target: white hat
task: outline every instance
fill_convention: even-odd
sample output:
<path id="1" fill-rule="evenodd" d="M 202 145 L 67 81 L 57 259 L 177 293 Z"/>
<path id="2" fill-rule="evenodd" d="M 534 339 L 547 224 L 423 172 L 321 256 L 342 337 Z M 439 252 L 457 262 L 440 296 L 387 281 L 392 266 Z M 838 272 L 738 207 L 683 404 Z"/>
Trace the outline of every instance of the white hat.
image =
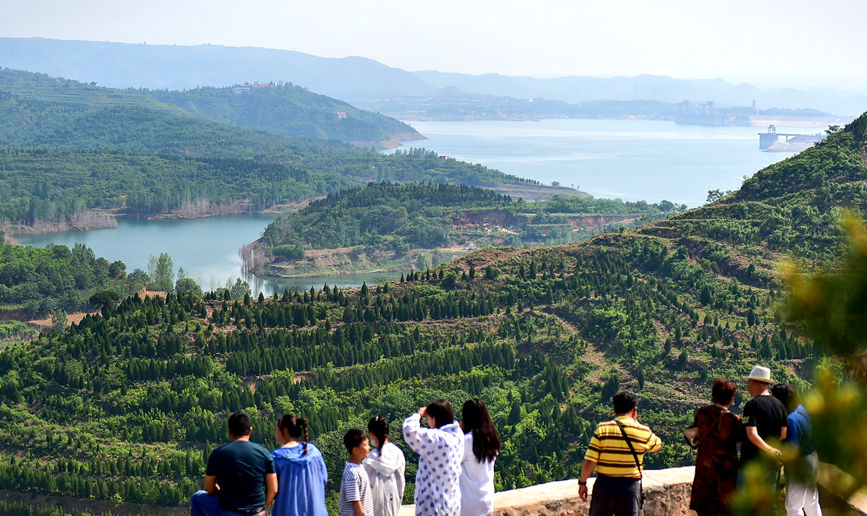
<path id="1" fill-rule="evenodd" d="M 765 383 L 771 383 L 771 373 L 769 368 L 761 366 L 755 365 L 752 369 L 747 379 Z"/>

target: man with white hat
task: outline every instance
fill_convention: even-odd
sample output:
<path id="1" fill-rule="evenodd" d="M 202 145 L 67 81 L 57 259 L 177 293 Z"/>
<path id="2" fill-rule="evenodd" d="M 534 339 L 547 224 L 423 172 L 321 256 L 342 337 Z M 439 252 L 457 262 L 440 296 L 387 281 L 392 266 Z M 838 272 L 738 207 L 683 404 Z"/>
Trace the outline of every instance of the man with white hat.
<path id="1" fill-rule="evenodd" d="M 746 438 L 742 443 L 740 464 L 742 468 L 752 461 L 760 458 L 763 451 L 774 460 L 778 460 L 781 454 L 780 450 L 768 444 L 767 440 L 771 439 L 782 440 L 786 438 L 787 428 L 787 411 L 781 402 L 771 395 L 770 387 L 771 381 L 771 373 L 769 368 L 756 365 L 752 369 L 748 377 L 748 391 L 753 398 L 744 405 L 743 414 L 743 422 L 746 432 Z"/>

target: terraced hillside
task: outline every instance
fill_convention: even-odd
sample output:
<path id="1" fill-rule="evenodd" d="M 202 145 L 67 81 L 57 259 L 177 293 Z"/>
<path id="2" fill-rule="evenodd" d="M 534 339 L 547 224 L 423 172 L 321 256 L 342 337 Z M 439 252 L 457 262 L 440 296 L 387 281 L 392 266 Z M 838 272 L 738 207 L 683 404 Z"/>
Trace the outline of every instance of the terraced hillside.
<path id="1" fill-rule="evenodd" d="M 269 224 L 263 236 L 247 254 L 247 264 L 258 272 L 265 271 L 272 275 L 295 276 L 364 271 L 371 272 L 406 270 L 411 267 L 423 269 L 460 257 L 477 248 L 509 245 L 518 247 L 559 244 L 579 241 L 601 231 L 633 227 L 687 209 L 666 201 L 655 204 L 575 197 L 557 197 L 548 201 L 528 202 L 481 188 L 451 185 L 370 183 L 366 187 L 350 189 L 331 194 Z"/>
<path id="2" fill-rule="evenodd" d="M 677 436 L 696 406 L 708 399 L 710 379 L 718 375 L 740 380 L 755 362 L 770 364 L 776 379 L 800 382 L 822 358 L 814 356 L 812 345 L 777 320 L 775 308 L 781 288 L 773 270 L 786 255 L 809 266 L 828 263 L 840 244 L 834 213 L 841 207 L 865 209 L 867 114 L 814 148 L 760 172 L 729 199 L 627 232 L 601 235 L 585 243 L 537 249 L 485 249 L 436 269 L 408 272 L 404 281 L 348 291 L 328 288 L 259 299 L 230 300 L 226 291 L 198 298 L 129 299 L 63 332 L 7 349 L 0 357 L 0 489 L 171 505 L 182 503 L 199 484 L 207 454 L 223 438 L 226 413 L 242 408 L 254 414 L 254 439 L 272 447 L 271 429 L 279 414 L 291 411 L 311 418 L 312 439 L 323 448 L 330 471 L 329 498 L 334 502 L 342 457 L 340 437 L 348 427 L 362 427 L 373 414 L 397 421 L 434 397 L 445 396 L 457 405 L 470 395 L 485 398 L 506 442 L 496 467 L 498 490 L 576 475 L 593 423 L 608 414 L 608 397 L 621 386 L 639 391 L 639 418 L 656 429 L 668 446 L 649 460 L 654 467 L 689 463 L 692 459 Z M 405 446 L 412 480 L 416 457 Z"/>

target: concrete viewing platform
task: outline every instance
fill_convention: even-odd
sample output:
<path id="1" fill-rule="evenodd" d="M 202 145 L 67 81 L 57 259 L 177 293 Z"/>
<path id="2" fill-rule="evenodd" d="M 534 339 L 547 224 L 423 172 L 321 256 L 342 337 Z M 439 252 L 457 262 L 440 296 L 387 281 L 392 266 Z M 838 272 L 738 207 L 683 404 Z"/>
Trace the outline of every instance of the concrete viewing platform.
<path id="1" fill-rule="evenodd" d="M 578 479 L 570 479 L 495 493 L 494 516 L 587 516 L 590 502 L 582 502 L 578 495 Z M 683 467 L 645 471 L 643 482 L 646 499 L 644 510 L 645 516 L 683 516 L 696 514 L 688 509 L 695 467 Z M 833 466 L 823 464 L 820 470 L 820 499 L 823 506 L 834 505 L 836 514 L 867 515 L 867 488 L 859 490 L 847 500 L 840 500 L 836 494 L 852 479 Z M 400 516 L 414 516 L 414 506 L 407 505 L 400 510 Z M 595 478 L 591 477 L 588 481 L 588 487 L 591 494 Z"/>

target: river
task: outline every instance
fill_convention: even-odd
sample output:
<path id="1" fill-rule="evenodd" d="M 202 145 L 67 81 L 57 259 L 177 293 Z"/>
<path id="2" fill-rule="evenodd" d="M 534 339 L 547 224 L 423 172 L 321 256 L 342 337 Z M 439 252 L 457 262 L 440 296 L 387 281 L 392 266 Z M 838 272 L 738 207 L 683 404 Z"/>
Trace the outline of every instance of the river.
<path id="1" fill-rule="evenodd" d="M 618 197 L 625 200 L 669 201 L 695 206 L 703 203 L 709 189 L 737 189 L 744 176 L 791 155 L 787 153 L 766 153 L 758 150 L 758 127 L 712 127 L 678 126 L 670 122 L 631 120 L 544 120 L 536 122 L 412 122 L 413 126 L 430 138 L 412 145 L 546 183 L 556 181 L 564 185 L 575 185 L 597 197 Z M 255 296 L 260 292 L 268 295 L 288 289 L 321 288 L 323 284 L 349 286 L 395 279 L 400 274 L 362 274 L 293 279 L 275 279 L 242 274 L 239 248 L 260 237 L 273 215 L 227 215 L 207 218 L 146 221 L 120 219 L 116 228 L 37 235 L 17 235 L 16 240 L 25 245 L 44 246 L 52 243 L 72 246 L 78 242 L 89 245 L 99 257 L 126 262 L 128 271 L 138 268 L 146 270 L 149 256 L 166 252 L 172 257 L 175 268 L 180 267 L 207 290 L 225 285 L 228 280 L 241 277 L 250 283 Z M 817 132 L 801 129 L 790 132 Z"/>

